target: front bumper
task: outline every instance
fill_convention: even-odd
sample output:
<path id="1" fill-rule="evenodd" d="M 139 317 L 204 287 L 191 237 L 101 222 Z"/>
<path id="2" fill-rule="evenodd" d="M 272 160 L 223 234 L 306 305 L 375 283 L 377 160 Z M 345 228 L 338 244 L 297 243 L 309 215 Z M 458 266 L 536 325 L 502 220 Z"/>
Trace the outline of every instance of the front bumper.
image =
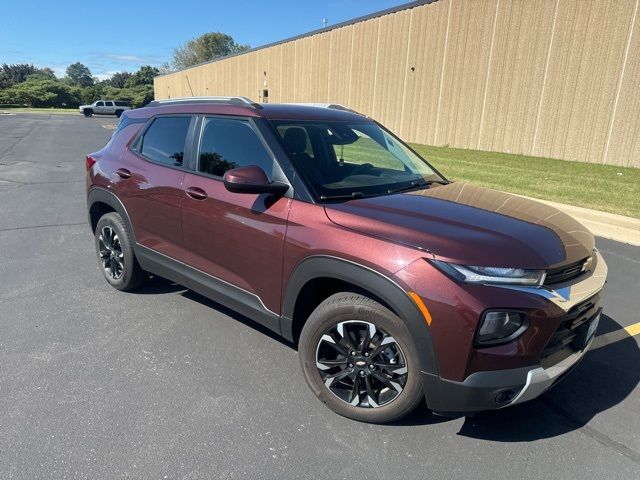
<path id="1" fill-rule="evenodd" d="M 540 359 L 538 365 L 527 366 L 502 370 L 484 370 L 471 373 L 462 381 L 450 380 L 431 373 L 423 372 L 423 386 L 428 405 L 432 410 L 445 413 L 466 413 L 497 409 L 525 402 L 537 397 L 561 379 L 578 364 L 590 346 L 593 338 L 587 339 L 584 347 L 560 358 L 556 363 L 549 364 L 555 357 Z M 584 323 L 585 327 L 599 318 L 601 311 L 597 306 L 598 293 L 603 289 L 606 280 L 607 266 L 599 252 L 596 252 L 597 263 L 593 271 L 574 283 L 569 282 L 552 288 L 502 287 L 528 293 L 541 297 L 559 307 L 570 316 L 577 309 L 590 302 L 594 304 L 592 312 Z"/>
<path id="2" fill-rule="evenodd" d="M 580 363 L 590 344 L 584 350 L 576 352 L 557 364 L 547 368 L 539 367 L 526 367 L 517 369 L 477 372 L 469 376 L 462 382 L 457 382 L 445 379 L 423 372 L 423 387 L 426 395 L 429 408 L 437 412 L 449 414 L 469 413 L 503 408 L 525 402 L 536 398 L 556 383 Z"/>

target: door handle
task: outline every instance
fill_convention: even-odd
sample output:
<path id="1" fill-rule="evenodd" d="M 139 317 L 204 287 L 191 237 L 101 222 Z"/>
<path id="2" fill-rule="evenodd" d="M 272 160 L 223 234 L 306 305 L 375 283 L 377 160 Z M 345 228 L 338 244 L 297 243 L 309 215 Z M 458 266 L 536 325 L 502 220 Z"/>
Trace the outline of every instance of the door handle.
<path id="1" fill-rule="evenodd" d="M 207 193 L 203 190 L 197 187 L 190 187 L 185 190 L 187 195 L 194 199 L 199 200 L 203 200 L 207 198 Z"/>
<path id="2" fill-rule="evenodd" d="M 116 170 L 116 174 L 122 178 L 125 179 L 131 178 L 132 174 L 128 169 L 124 168 L 119 168 L 121 169 Z"/>

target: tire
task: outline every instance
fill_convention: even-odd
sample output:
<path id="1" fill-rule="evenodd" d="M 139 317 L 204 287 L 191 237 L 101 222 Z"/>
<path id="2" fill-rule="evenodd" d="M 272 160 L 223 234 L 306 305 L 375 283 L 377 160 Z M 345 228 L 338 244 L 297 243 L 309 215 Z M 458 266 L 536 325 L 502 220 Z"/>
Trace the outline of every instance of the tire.
<path id="1" fill-rule="evenodd" d="M 399 317 L 375 300 L 359 294 L 343 292 L 330 296 L 314 310 L 303 327 L 299 343 L 299 358 L 306 381 L 318 398 L 337 414 L 359 421 L 374 423 L 385 423 L 398 420 L 412 412 L 424 399 L 420 377 L 419 364 L 416 348 L 404 323 Z M 342 377 L 336 382 L 334 376 Z"/>
<path id="2" fill-rule="evenodd" d="M 102 216 L 98 222 L 94 233 L 97 258 L 101 270 L 108 283 L 115 288 L 122 291 L 130 291 L 140 286 L 146 278 L 146 274 L 140 266 L 133 251 L 133 244 L 122 219 L 118 213 L 111 212 Z"/>
<path id="3" fill-rule="evenodd" d="M 123 112 L 123 110 L 116 110 L 115 112 L 115 116 L 119 118 L 120 118 Z"/>
<path id="4" fill-rule="evenodd" d="M 83 112 L 84 116 L 87 117 L 91 117 L 93 114 L 93 110 L 91 109 L 84 109 Z"/>

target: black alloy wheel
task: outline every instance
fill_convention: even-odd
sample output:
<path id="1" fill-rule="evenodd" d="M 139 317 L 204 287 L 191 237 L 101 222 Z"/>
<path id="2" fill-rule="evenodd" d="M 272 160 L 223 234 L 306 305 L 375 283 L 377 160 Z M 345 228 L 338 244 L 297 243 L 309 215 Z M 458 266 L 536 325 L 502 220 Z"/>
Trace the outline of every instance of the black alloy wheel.
<path id="1" fill-rule="evenodd" d="M 397 420 L 407 415 L 424 401 L 424 396 L 419 358 L 415 345 L 404 320 L 378 301 L 360 293 L 340 292 L 329 297 L 319 304 L 303 325 L 298 344 L 300 362 L 306 381 L 319 400 L 340 415 L 360 421 L 375 423 L 384 423 Z"/>
<path id="2" fill-rule="evenodd" d="M 404 354 L 394 337 L 372 323 L 358 320 L 341 322 L 327 330 L 321 337 L 316 350 L 316 366 L 325 385 L 334 395 L 353 406 L 365 408 L 378 408 L 388 404 L 398 397 L 406 385 L 408 372 Z"/>
<path id="3" fill-rule="evenodd" d="M 100 260 L 105 274 L 113 280 L 119 280 L 124 275 L 124 255 L 119 237 L 110 225 L 106 225 L 102 227 L 98 239 Z"/>

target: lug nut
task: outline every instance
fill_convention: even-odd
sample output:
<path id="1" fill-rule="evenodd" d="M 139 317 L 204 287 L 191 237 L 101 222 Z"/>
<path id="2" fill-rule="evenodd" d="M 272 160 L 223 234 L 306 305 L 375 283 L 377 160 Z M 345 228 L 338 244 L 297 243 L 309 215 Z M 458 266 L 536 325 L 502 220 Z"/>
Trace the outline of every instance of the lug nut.
<path id="1" fill-rule="evenodd" d="M 372 365 L 369 366 L 370 371 L 371 370 L 375 370 L 376 366 L 372 364 Z"/>
<path id="2" fill-rule="evenodd" d="M 348 366 L 350 367 L 348 368 L 353 368 L 353 364 L 351 363 L 350 362 Z"/>
<path id="3" fill-rule="evenodd" d="M 365 372 L 364 371 L 360 371 L 359 375 L 362 377 L 365 376 Z"/>
<path id="4" fill-rule="evenodd" d="M 356 354 L 356 352 L 355 351 L 351 351 L 350 354 L 351 356 L 355 356 Z"/>
<path id="5" fill-rule="evenodd" d="M 365 352 L 364 356 L 367 357 L 369 356 L 369 352 Z"/>

